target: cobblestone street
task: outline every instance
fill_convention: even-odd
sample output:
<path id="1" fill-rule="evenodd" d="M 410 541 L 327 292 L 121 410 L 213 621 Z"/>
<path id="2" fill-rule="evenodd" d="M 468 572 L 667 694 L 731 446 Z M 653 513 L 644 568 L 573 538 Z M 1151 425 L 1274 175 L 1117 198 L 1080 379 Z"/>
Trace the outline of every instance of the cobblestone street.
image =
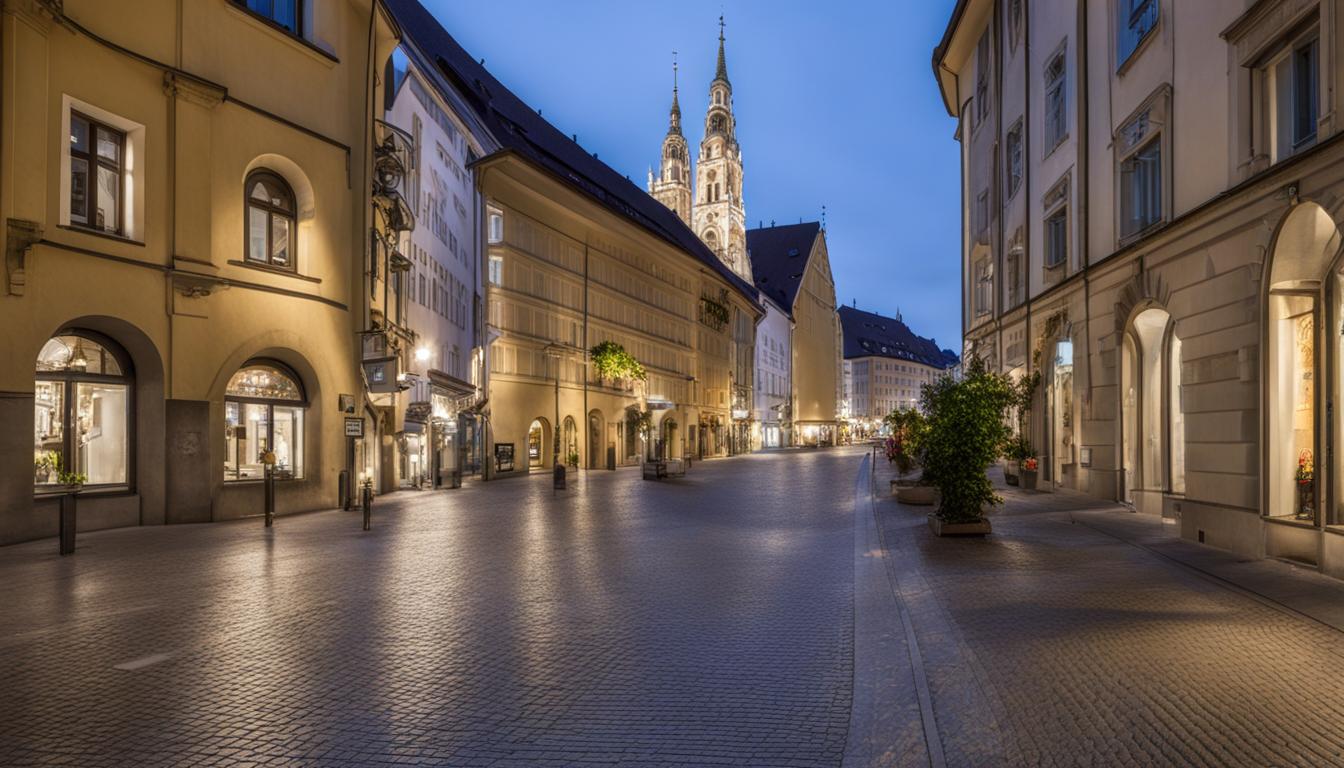
<path id="1" fill-rule="evenodd" d="M 632 471 L 587 473 L 556 497 L 544 477 L 474 485 L 452 493 L 405 493 L 377 500 L 373 532 L 360 532 L 357 512 L 281 517 L 269 533 L 259 521 L 129 529 L 81 535 L 76 557 L 58 558 L 51 540 L 0 549 L 1 627 L 0 764 L 141 765 L 263 764 L 630 765 L 1187 765 L 1341 765 L 1344 675 L 1341 583 L 1278 563 L 1246 562 L 1172 539 L 1161 523 L 1074 495 L 1009 492 L 988 539 L 935 539 L 925 526 L 926 509 L 895 504 L 884 492 L 868 503 L 869 467 L 858 449 L 772 453 L 696 464 L 686 480 L 649 484 Z M 884 490 L 890 471 L 880 460 L 872 485 Z"/>
<path id="2" fill-rule="evenodd" d="M 374 530 L 362 533 L 358 512 L 281 517 L 269 533 L 258 519 L 226 524 L 128 529 L 81 535 L 76 556 L 58 559 L 51 539 L 0 549 L 1 626 L 0 766 L 46 763 L 129 765 L 289 762 L 368 764 L 380 762 L 468 765 L 683 764 L 836 765 L 843 750 L 849 722 L 852 615 L 852 491 L 858 466 L 854 453 L 812 451 L 697 463 L 684 481 L 643 483 L 637 470 L 590 473 L 553 499 L 548 476 L 472 485 L 458 492 L 406 493 L 376 502 Z"/>
<path id="3" fill-rule="evenodd" d="M 878 513 L 892 578 L 910 611 L 929 680 L 947 761 L 951 765 L 1071 766 L 1076 765 L 1318 766 L 1343 764 L 1344 734 L 1336 725 L 1344 715 L 1344 636 L 1335 628 L 1181 562 L 1208 552 L 1232 569 L 1251 569 L 1244 582 L 1252 589 L 1272 581 L 1327 604 L 1344 605 L 1340 583 L 1279 562 L 1246 563 L 1196 545 L 1173 542 L 1161 523 L 1072 493 L 1045 494 L 1000 488 L 1008 504 L 993 516 L 994 535 L 984 540 L 936 539 L 926 530 L 927 509 L 880 501 Z M 1171 558 L 1137 540 L 1139 536 L 1177 553 Z"/>

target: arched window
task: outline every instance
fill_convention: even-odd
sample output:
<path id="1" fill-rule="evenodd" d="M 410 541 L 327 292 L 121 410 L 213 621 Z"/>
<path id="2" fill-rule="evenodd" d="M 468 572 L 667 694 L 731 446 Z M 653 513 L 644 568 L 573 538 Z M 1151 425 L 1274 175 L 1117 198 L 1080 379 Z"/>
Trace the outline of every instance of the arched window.
<path id="1" fill-rule="evenodd" d="M 246 182 L 246 247 L 245 260 L 250 263 L 291 271 L 295 270 L 295 239 L 296 228 L 294 195 L 288 184 L 276 174 L 270 171 L 260 170 L 249 175 Z"/>
<path id="2" fill-rule="evenodd" d="M 65 330 L 45 343 L 36 360 L 35 391 L 35 485 L 38 491 L 67 483 L 103 487 L 129 486 L 133 371 L 128 357 L 108 339 L 84 330 Z"/>
<path id="3" fill-rule="evenodd" d="M 276 476 L 283 479 L 298 479 L 304 476 L 304 418 L 307 402 L 298 376 L 281 363 L 269 360 L 255 360 L 248 363 L 231 377 L 225 392 L 226 438 L 225 481 L 261 479 L 264 470 L 262 458 L 267 451 L 274 453 Z"/>

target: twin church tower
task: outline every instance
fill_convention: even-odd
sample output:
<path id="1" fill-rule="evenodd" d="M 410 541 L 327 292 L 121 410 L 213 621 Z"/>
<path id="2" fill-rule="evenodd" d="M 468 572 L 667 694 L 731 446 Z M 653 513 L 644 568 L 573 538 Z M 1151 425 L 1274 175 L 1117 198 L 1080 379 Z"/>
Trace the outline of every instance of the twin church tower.
<path id="1" fill-rule="evenodd" d="M 732 89 L 727 72 L 724 46 L 723 21 L 721 16 L 716 74 L 710 85 L 710 100 L 705 119 L 704 134 L 694 166 L 695 178 L 693 187 L 690 178 L 692 169 L 687 142 L 683 134 L 674 63 L 674 85 L 668 132 L 663 141 L 659 174 L 649 173 L 648 192 L 680 217 L 731 270 L 749 283 L 753 281 L 746 248 L 746 221 L 742 198 L 743 172 L 741 150 L 737 140 L 732 105 Z"/>

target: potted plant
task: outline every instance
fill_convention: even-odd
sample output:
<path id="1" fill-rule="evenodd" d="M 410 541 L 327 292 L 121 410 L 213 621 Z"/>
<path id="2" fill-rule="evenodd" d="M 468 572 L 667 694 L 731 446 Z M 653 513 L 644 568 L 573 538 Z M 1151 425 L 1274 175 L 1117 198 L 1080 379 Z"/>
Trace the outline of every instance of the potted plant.
<path id="1" fill-rule="evenodd" d="M 1038 468 L 1038 459 L 1034 456 L 1029 456 L 1022 460 L 1021 467 L 1020 485 L 1025 490 L 1036 490 L 1037 486 Z"/>
<path id="2" fill-rule="evenodd" d="M 57 471 L 57 467 L 59 464 L 59 455 L 52 451 L 45 451 L 35 455 L 35 482 L 38 484 L 46 484 L 51 480 L 53 472 Z"/>
<path id="3" fill-rule="evenodd" d="M 647 379 L 647 374 L 642 364 L 619 344 L 611 341 L 603 341 L 590 349 L 590 358 L 600 384 L 609 379 L 614 383 L 621 382 L 643 381 Z"/>
<path id="4" fill-rule="evenodd" d="M 1034 455 L 1031 445 L 1025 437 L 1017 436 L 1010 438 L 1004 450 L 1006 460 L 1004 470 L 1006 484 L 1017 486 L 1020 482 L 1020 474 L 1023 463 Z"/>
<path id="5" fill-rule="evenodd" d="M 961 378 L 945 375 L 922 390 L 921 405 L 929 423 L 922 454 L 925 477 L 937 488 L 939 495 L 937 511 L 929 516 L 930 527 L 938 535 L 983 535 L 990 532 L 990 524 L 985 516 L 986 508 L 1001 503 L 1002 499 L 995 494 L 985 468 L 999 458 L 1010 434 L 1007 417 L 1014 398 L 1014 386 L 1007 376 L 989 371 L 981 359 L 973 357 Z"/>
<path id="6" fill-rule="evenodd" d="M 576 451 L 571 451 L 566 457 L 568 465 L 573 468 L 577 468 L 579 461 L 579 455 Z"/>
<path id="7" fill-rule="evenodd" d="M 1300 453 L 1295 474 L 1297 493 L 1297 511 L 1295 517 L 1300 520 L 1309 520 L 1314 519 L 1314 466 L 1313 455 L 1310 450 L 1305 450 Z"/>

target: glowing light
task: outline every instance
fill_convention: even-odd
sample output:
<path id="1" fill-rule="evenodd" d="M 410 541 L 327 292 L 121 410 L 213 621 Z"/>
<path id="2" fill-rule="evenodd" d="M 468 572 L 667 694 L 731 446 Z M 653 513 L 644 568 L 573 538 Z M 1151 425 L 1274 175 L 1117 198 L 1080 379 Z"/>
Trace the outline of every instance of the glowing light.
<path id="1" fill-rule="evenodd" d="M 420 346 L 415 352 L 415 359 L 419 362 L 426 362 L 430 359 L 431 353 L 430 349 L 426 346 Z"/>

